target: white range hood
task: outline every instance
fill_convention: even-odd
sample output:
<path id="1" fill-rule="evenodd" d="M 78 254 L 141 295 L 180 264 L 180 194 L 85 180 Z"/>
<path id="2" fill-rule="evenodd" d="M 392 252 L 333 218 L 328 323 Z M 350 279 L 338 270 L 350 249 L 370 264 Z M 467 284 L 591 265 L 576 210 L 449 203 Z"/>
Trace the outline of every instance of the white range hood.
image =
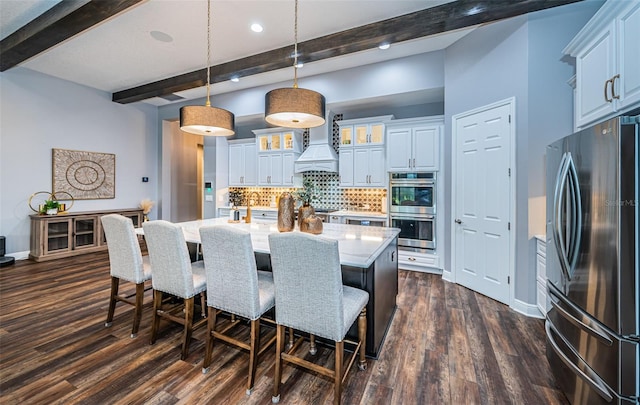
<path id="1" fill-rule="evenodd" d="M 313 171 L 338 172 L 338 157 L 330 143 L 330 139 L 332 135 L 334 113 L 330 111 L 327 114 L 325 124 L 319 127 L 309 128 L 309 146 L 304 151 L 294 164 L 294 171 L 297 173 Z"/>

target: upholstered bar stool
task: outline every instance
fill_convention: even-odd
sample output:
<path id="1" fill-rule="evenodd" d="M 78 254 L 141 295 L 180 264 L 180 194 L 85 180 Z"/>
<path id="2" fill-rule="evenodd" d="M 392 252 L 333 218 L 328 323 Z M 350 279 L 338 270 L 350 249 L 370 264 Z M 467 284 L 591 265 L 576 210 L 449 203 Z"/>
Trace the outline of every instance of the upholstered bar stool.
<path id="1" fill-rule="evenodd" d="M 261 346 L 260 341 L 260 320 L 262 315 L 274 307 L 275 301 L 273 278 L 271 273 L 257 270 L 250 234 L 248 232 L 223 225 L 200 228 L 200 233 L 207 280 L 208 326 L 205 357 L 203 365 L 203 373 L 207 372 L 211 362 L 215 338 L 249 351 L 249 368 L 246 394 L 250 395 L 254 384 L 258 358 L 275 340 L 275 335 Z M 240 322 L 233 322 L 222 330 L 216 330 L 217 309 L 250 320 L 250 342 L 248 343 L 236 339 L 224 333 Z"/>
<path id="2" fill-rule="evenodd" d="M 131 338 L 137 337 L 144 303 L 145 281 L 151 280 L 151 269 L 148 256 L 142 256 L 138 239 L 131 219 L 118 214 L 110 214 L 101 217 L 101 222 L 107 241 L 110 265 L 111 287 L 109 306 L 105 326 L 111 326 L 117 302 L 122 302 L 133 306 L 133 324 L 131 332 Z M 136 284 L 135 300 L 130 299 L 135 295 L 124 296 L 119 294 L 119 285 L 121 279 Z"/>
<path id="3" fill-rule="evenodd" d="M 203 325 L 206 321 L 205 316 L 194 324 L 193 320 L 194 310 L 194 297 L 200 293 L 203 307 L 206 290 L 206 279 L 203 261 L 191 263 L 187 246 L 182 229 L 178 225 L 162 220 L 143 222 L 143 227 L 153 273 L 152 283 L 154 291 L 153 314 L 151 337 L 151 344 L 155 343 L 161 318 L 175 322 L 184 326 L 181 356 L 182 361 L 188 356 L 191 337 L 193 329 Z M 163 307 L 163 297 L 165 293 L 183 299 L 184 305 L 174 306 L 166 311 Z"/>
<path id="4" fill-rule="evenodd" d="M 366 306 L 368 302 L 368 292 L 342 285 L 342 276 L 337 241 L 297 232 L 269 234 L 271 259 L 276 295 L 276 321 L 277 325 L 276 362 L 272 402 L 279 402 L 283 362 L 288 362 L 328 377 L 334 379 L 334 404 L 340 404 L 343 382 L 357 355 L 359 355 L 358 367 L 362 370 L 366 369 L 365 352 L 366 330 Z M 291 349 L 284 351 L 285 335 L 285 326 L 330 340 L 335 341 L 335 369 L 326 368 L 294 355 L 303 338 L 299 337 Z M 358 317 L 358 342 L 345 341 L 344 336 Z M 344 342 L 356 345 L 345 369 L 343 367 Z"/>

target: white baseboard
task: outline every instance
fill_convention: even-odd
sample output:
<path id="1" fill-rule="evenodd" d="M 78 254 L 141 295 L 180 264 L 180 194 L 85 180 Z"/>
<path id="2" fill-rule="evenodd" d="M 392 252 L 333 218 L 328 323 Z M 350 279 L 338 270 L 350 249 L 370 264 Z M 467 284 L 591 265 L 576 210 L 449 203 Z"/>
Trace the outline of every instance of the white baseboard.
<path id="1" fill-rule="evenodd" d="M 541 319 L 545 318 L 540 311 L 537 304 L 530 304 L 514 298 L 513 304 L 510 308 L 529 317 Z"/>
<path id="2" fill-rule="evenodd" d="M 15 252 L 6 254 L 6 256 L 10 256 L 15 258 L 15 260 L 24 260 L 29 258 L 29 255 L 30 251 L 23 251 L 21 252 Z"/>
<path id="3" fill-rule="evenodd" d="M 446 269 L 443 269 L 442 276 L 443 280 L 450 282 L 455 283 L 455 280 L 453 279 L 453 275 L 451 271 L 447 271 Z"/>

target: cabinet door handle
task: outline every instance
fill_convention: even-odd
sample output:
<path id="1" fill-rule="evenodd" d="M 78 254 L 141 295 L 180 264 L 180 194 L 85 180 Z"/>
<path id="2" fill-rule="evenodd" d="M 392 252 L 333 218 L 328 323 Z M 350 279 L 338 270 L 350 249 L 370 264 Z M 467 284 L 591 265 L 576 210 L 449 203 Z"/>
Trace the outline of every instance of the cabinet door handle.
<path id="1" fill-rule="evenodd" d="M 408 257 L 407 260 L 412 261 L 416 261 L 416 258 L 412 257 Z"/>
<path id="2" fill-rule="evenodd" d="M 615 89 L 615 85 L 616 79 L 619 79 L 621 75 L 617 74 L 611 79 L 611 87 L 612 99 L 620 99 L 620 95 L 616 95 Z"/>
<path id="3" fill-rule="evenodd" d="M 291 175 L 291 179 L 290 182 L 293 183 L 293 175 Z"/>
<path id="4" fill-rule="evenodd" d="M 411 168 L 412 167 L 411 162 L 412 162 L 411 158 L 407 159 L 409 160 L 408 163 L 408 167 Z"/>
<path id="5" fill-rule="evenodd" d="M 415 158 L 413 158 L 413 165 L 414 169 L 416 165 L 415 162 Z"/>
<path id="6" fill-rule="evenodd" d="M 604 97 L 606 102 L 611 102 L 614 101 L 610 98 L 608 96 L 609 83 L 613 82 L 612 81 L 612 79 L 609 79 L 605 82 L 604 87 Z"/>

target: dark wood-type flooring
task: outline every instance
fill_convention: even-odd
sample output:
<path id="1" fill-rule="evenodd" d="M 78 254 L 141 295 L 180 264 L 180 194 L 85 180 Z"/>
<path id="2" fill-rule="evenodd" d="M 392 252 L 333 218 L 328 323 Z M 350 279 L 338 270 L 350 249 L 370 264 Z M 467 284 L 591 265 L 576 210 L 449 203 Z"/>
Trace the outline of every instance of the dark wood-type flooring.
<path id="1" fill-rule="evenodd" d="M 139 335 L 134 340 L 130 338 L 132 307 L 118 304 L 112 328 L 105 328 L 110 282 L 107 256 L 105 252 L 55 261 L 37 263 L 25 260 L 0 270 L 0 404 L 271 404 L 275 348 L 269 349 L 260 360 L 253 395 L 245 396 L 247 354 L 222 343 L 216 343 L 213 362 L 208 374 L 201 373 L 204 350 L 204 329 L 196 330 L 187 361 L 180 361 L 181 328 L 164 323 L 157 344 L 149 345 L 151 307 L 145 307 Z M 494 301 L 460 286 L 445 282 L 437 275 L 400 271 L 397 311 L 378 360 L 369 359 L 367 371 L 352 370 L 346 381 L 343 404 L 567 404 L 566 399 L 555 388 L 545 354 L 543 321 L 523 316 Z M 282 404 L 329 404 L 333 398 L 332 383 L 325 379 L 286 365 L 283 375 Z M 317 358 L 326 363 L 332 363 L 332 351 L 319 346 Z"/>

